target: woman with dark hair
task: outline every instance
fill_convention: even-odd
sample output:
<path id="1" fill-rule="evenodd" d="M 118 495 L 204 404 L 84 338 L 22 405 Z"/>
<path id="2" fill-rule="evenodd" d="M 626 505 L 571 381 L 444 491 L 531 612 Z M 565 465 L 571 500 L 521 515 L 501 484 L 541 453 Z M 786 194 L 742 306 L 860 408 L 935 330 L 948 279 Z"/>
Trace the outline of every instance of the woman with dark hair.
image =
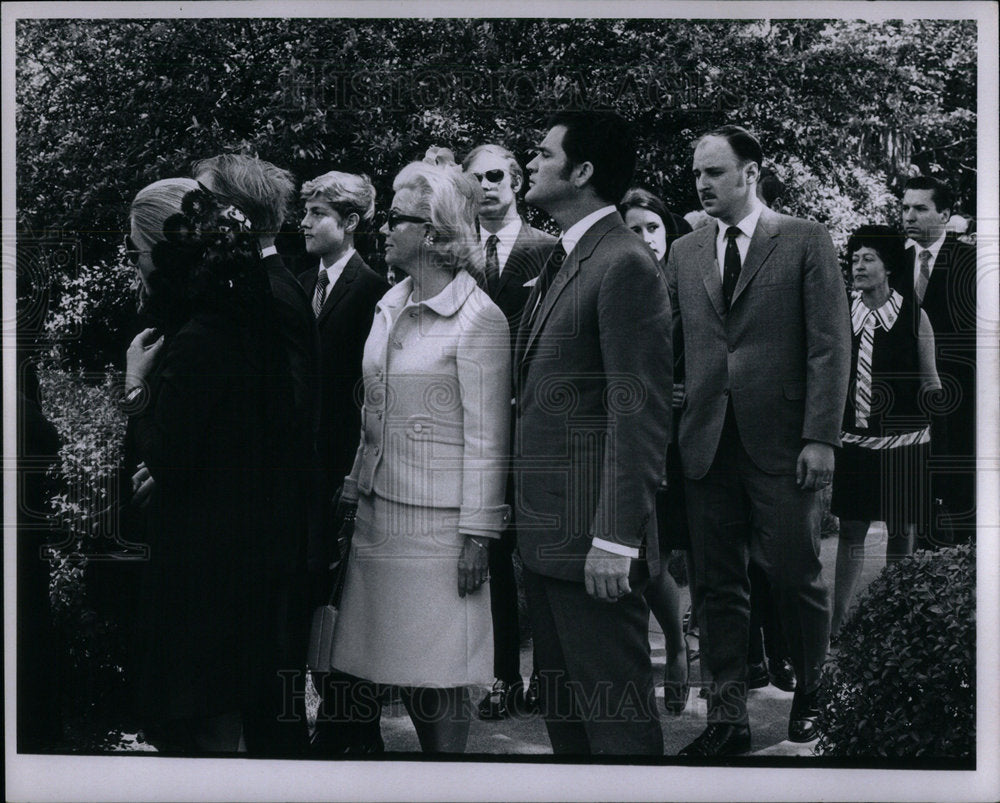
<path id="1" fill-rule="evenodd" d="M 507 319 L 481 288 L 483 256 L 474 227 L 482 190 L 472 176 L 428 160 L 407 165 L 392 183 L 395 193 L 385 227 L 387 264 L 406 276 L 379 301 L 363 357 L 364 389 L 361 439 L 354 465 L 343 486 L 342 503 L 347 521 L 356 521 L 332 652 L 332 663 L 345 685 L 345 704 L 367 720 L 377 717 L 377 702 L 387 687 L 397 687 L 425 752 L 464 752 L 470 725 L 469 686 L 488 683 L 493 675 L 492 624 L 488 580 L 488 546 L 504 528 L 510 515 L 504 501 L 510 408 L 510 351 Z M 331 713 L 350 719 L 350 710 Z"/>
<path id="2" fill-rule="evenodd" d="M 923 395 L 941 389 L 935 365 L 934 335 L 926 313 L 912 310 L 912 282 L 906 281 L 908 269 L 903 236 L 890 227 L 871 225 L 860 227 L 848 240 L 847 253 L 852 275 L 851 318 L 853 337 L 851 382 L 845 413 L 841 448 L 837 454 L 831 511 L 840 518 L 840 537 L 837 557 L 832 632 L 836 635 L 848 611 L 864 559 L 864 542 L 871 521 L 885 521 L 887 530 L 886 561 L 891 564 L 912 553 L 916 531 L 926 527 L 925 490 L 921 488 L 930 440 L 929 418 Z"/>
<path id="3" fill-rule="evenodd" d="M 659 575 L 647 585 L 645 597 L 664 634 L 666 650 L 666 662 L 664 674 L 664 705 L 669 714 L 680 715 L 687 705 L 690 687 L 688 654 L 683 632 L 678 585 L 668 568 L 671 549 L 686 548 L 689 542 L 683 490 L 683 478 L 677 446 L 672 441 L 667 452 L 667 484 L 658 503 L 661 567 Z M 670 213 L 658 197 L 641 188 L 633 187 L 627 191 L 619 207 L 626 225 L 646 242 L 656 257 L 665 276 L 667 256 L 671 242 L 692 229 L 683 219 Z M 683 392 L 683 344 L 674 339 L 674 385 L 673 402 L 674 432 L 678 423 Z M 693 579 L 693 571 L 688 571 L 688 577 Z"/>
<path id="4" fill-rule="evenodd" d="M 159 328 L 141 331 L 128 348 L 124 404 L 129 416 L 130 449 L 142 462 L 146 478 L 135 492 L 144 515 L 149 557 L 140 585 L 135 648 L 137 706 L 147 741 L 166 752 L 233 752 L 242 748 L 242 720 L 258 697 L 267 642 L 261 592 L 279 530 L 272 518 L 275 471 L 287 470 L 293 400 L 290 372 L 276 332 L 267 276 L 261 265 L 259 246 L 242 211 L 222 203 L 194 181 L 180 178 L 156 182 L 140 191 L 132 204 L 126 253 L 135 266 Z"/>

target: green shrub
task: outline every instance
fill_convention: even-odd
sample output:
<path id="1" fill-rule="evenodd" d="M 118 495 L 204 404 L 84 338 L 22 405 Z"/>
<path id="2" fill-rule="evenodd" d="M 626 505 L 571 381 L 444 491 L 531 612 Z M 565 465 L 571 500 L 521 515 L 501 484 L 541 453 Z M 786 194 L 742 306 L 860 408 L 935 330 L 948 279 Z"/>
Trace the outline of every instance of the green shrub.
<path id="1" fill-rule="evenodd" d="M 816 751 L 832 756 L 970 758 L 975 756 L 975 555 L 973 546 L 966 545 L 935 551 L 922 551 L 886 570 L 871 584 L 840 632 L 838 654 L 825 666 L 820 695 L 822 735 Z"/>

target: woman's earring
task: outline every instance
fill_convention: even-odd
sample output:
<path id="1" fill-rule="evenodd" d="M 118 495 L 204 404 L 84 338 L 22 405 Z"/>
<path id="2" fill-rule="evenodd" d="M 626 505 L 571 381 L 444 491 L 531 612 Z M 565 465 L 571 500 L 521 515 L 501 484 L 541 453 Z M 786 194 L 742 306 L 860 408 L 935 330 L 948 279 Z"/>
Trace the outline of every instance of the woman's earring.
<path id="1" fill-rule="evenodd" d="M 423 245 L 426 247 L 430 247 L 434 245 L 434 240 L 431 234 L 427 233 L 423 239 Z"/>

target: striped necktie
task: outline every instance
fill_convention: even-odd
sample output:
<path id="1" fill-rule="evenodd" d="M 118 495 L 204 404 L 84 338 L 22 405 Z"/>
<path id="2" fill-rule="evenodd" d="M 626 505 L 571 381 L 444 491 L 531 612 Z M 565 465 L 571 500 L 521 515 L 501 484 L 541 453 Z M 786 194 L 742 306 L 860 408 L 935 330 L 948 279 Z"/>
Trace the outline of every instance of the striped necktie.
<path id="1" fill-rule="evenodd" d="M 930 278 L 930 265 L 931 253 L 927 250 L 921 250 L 918 256 L 919 266 L 919 273 L 915 287 L 915 298 L 918 305 L 922 304 Z"/>
<path id="2" fill-rule="evenodd" d="M 312 305 L 315 317 L 319 318 L 326 296 L 326 290 L 329 283 L 329 275 L 326 269 L 321 269 L 318 274 Z"/>

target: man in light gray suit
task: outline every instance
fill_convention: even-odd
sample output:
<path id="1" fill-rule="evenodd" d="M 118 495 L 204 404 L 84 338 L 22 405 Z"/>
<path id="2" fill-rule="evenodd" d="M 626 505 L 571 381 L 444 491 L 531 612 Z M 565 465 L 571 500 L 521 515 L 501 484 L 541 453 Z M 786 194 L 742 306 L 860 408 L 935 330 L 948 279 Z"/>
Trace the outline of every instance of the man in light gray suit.
<path id="1" fill-rule="evenodd" d="M 831 481 L 847 392 L 851 343 L 846 293 L 829 233 L 820 224 L 775 213 L 758 202 L 755 190 L 763 157 L 758 141 L 742 127 L 723 126 L 697 141 L 692 168 L 702 205 L 714 222 L 676 241 L 669 255 L 668 273 L 677 303 L 674 325 L 682 330 L 685 347 L 685 392 L 679 429 L 679 448 L 684 471 L 696 577 L 704 591 L 703 658 L 713 678 L 706 731 L 680 753 L 699 757 L 748 753 L 751 739 L 746 708 L 746 664 L 749 615 L 748 559 L 751 551 L 766 571 L 777 594 L 798 683 L 790 716 L 789 739 L 804 742 L 817 738 L 815 694 L 829 639 L 828 592 L 821 578 L 818 491 Z"/>

